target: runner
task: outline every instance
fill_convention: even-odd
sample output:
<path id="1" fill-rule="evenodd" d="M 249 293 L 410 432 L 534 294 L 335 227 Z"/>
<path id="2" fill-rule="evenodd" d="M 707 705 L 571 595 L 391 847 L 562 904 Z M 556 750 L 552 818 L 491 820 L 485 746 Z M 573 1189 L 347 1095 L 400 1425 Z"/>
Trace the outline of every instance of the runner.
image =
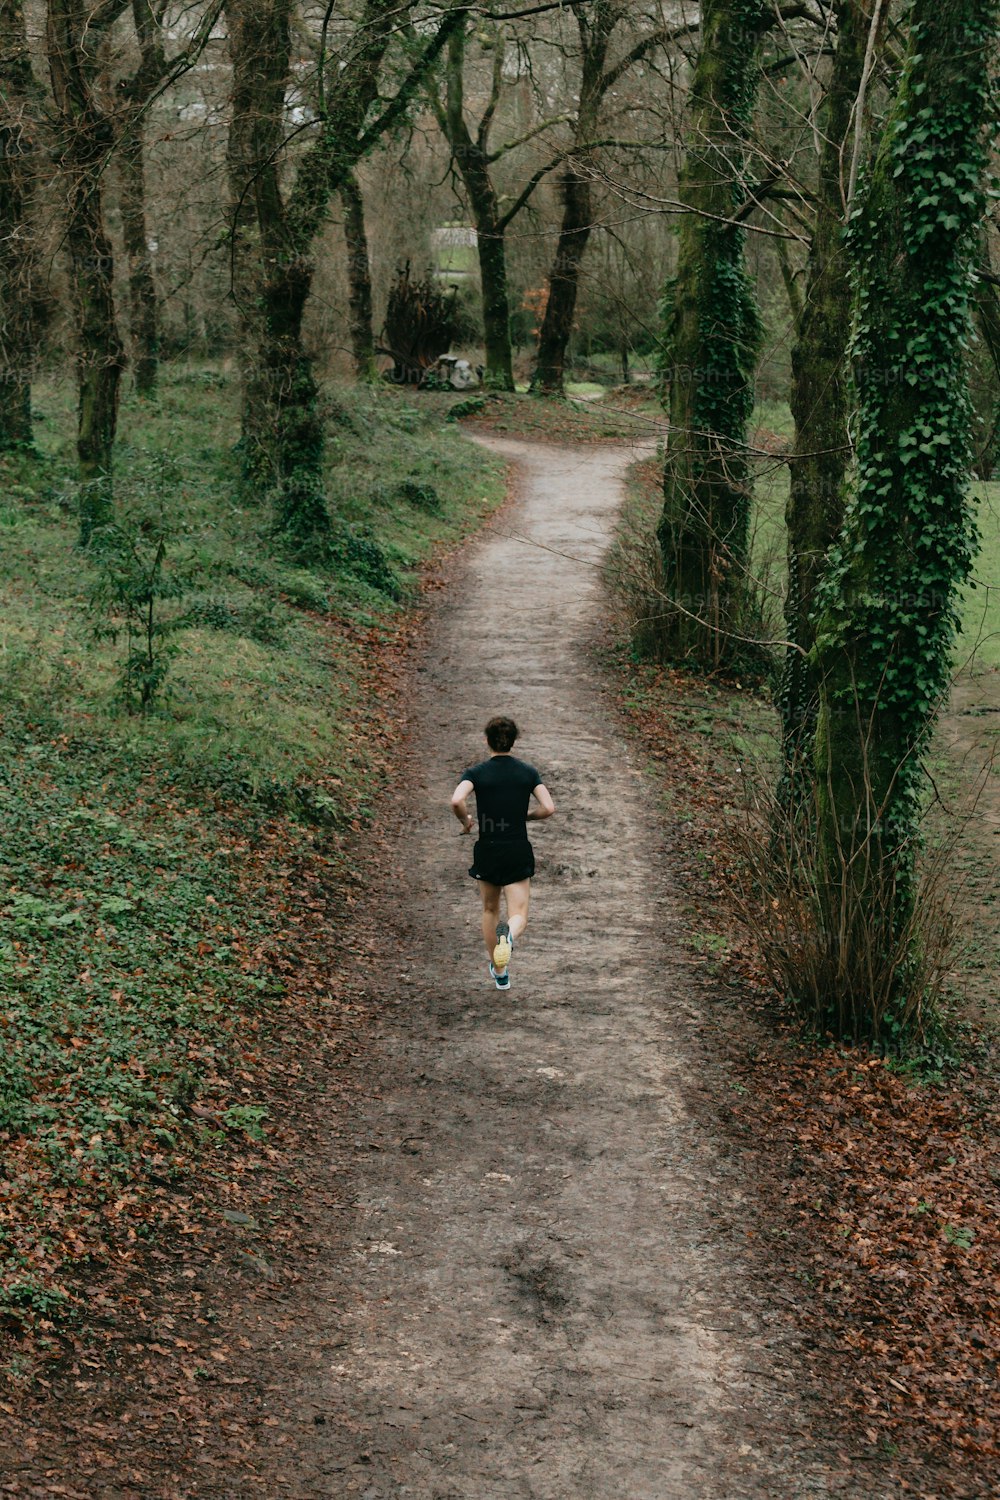
<path id="1" fill-rule="evenodd" d="M 513 719 L 494 716 L 486 726 L 485 737 L 491 756 L 466 771 L 451 797 L 451 808 L 463 825 L 463 834 L 470 834 L 476 822 L 468 811 L 467 798 L 473 790 L 477 797 L 478 833 L 469 874 L 479 882 L 482 898 L 482 932 L 490 958 L 490 972 L 498 990 L 510 989 L 509 965 L 515 940 L 525 931 L 534 861 L 533 849 L 527 837 L 526 821 L 543 821 L 555 812 L 554 802 L 534 767 L 512 755 L 512 748 L 519 734 Z M 506 896 L 507 920 L 500 919 L 501 895 Z M 528 809 L 532 795 L 537 805 Z"/>

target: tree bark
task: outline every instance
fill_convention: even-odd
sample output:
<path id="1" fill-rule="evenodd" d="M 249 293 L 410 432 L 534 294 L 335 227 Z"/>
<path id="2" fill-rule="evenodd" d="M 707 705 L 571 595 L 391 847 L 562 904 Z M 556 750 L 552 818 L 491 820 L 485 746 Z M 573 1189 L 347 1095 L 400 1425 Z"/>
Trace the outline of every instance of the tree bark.
<path id="1" fill-rule="evenodd" d="M 572 331 L 579 288 L 580 271 L 591 233 L 593 221 L 593 197 L 590 179 L 581 165 L 574 162 L 565 171 L 561 184 L 563 207 L 558 244 L 548 282 L 548 297 L 539 337 L 537 360 L 531 383 L 532 393 L 544 396 L 563 396 L 566 352 Z"/>
<path id="2" fill-rule="evenodd" d="M 104 14 L 98 25 L 88 5 L 78 0 L 48 0 L 47 49 L 54 100 L 58 114 L 58 164 L 63 175 L 68 208 L 66 240 L 69 253 L 78 345 L 77 361 L 78 399 L 77 449 L 80 486 L 80 535 L 83 545 L 111 518 L 113 507 L 112 469 L 121 377 L 126 355 L 117 327 L 113 280 L 113 254 L 104 223 L 103 169 L 114 144 L 114 126 L 96 103 L 95 82 L 103 31 L 125 9 L 124 2 Z"/>
<path id="3" fill-rule="evenodd" d="M 120 144 L 118 153 L 121 190 L 122 235 L 127 262 L 132 350 L 132 363 L 136 391 L 140 396 L 149 397 L 155 394 L 159 362 L 159 309 L 147 226 L 144 146 L 142 117 L 135 119 Z"/>
<path id="4" fill-rule="evenodd" d="M 240 452 L 242 480 L 247 491 L 264 493 L 274 485 L 274 473 L 269 459 L 268 424 L 260 351 L 263 335 L 260 302 L 262 260 L 255 188 L 259 166 L 279 150 L 278 115 L 287 82 L 287 55 L 284 70 L 273 83 L 267 72 L 275 66 L 271 48 L 261 47 L 259 33 L 263 30 L 265 39 L 274 32 L 270 24 L 271 6 L 248 5 L 239 0 L 230 0 L 226 7 L 232 72 L 232 113 L 227 144 L 227 168 L 231 201 L 229 215 L 229 291 L 237 313 L 240 330 L 238 353 L 242 390 Z"/>
<path id="5" fill-rule="evenodd" d="M 302 321 L 314 274 L 313 260 L 294 243 L 280 178 L 284 123 L 284 103 L 290 79 L 292 0 L 231 0 L 227 7 L 233 63 L 233 117 L 229 145 L 229 165 L 234 198 L 231 222 L 235 293 L 242 324 L 243 359 L 242 464 L 246 486 L 273 499 L 277 528 L 301 540 L 330 528 L 323 486 L 324 435 L 311 359 L 302 342 Z"/>
<path id="6" fill-rule="evenodd" d="M 593 194 L 590 167 L 594 153 L 586 147 L 596 133 L 602 103 L 613 77 L 604 71 L 611 37 L 623 14 L 621 7 L 601 0 L 593 13 L 576 8 L 581 44 L 580 100 L 574 124 L 574 150 L 561 179 L 562 215 L 556 251 L 548 281 L 548 296 L 539 337 L 537 358 L 531 384 L 532 393 L 544 396 L 563 396 L 566 353 L 572 332 L 579 289 L 580 271 L 593 228 Z"/>
<path id="7" fill-rule="evenodd" d="M 510 320 L 510 306 L 507 273 L 505 231 L 497 225 L 497 203 L 492 188 L 478 192 L 472 185 L 477 175 L 475 168 L 467 166 L 463 174 L 470 197 L 477 234 L 477 250 L 481 281 L 485 362 L 484 384 L 491 390 L 513 392 L 515 388 Z"/>
<path id="8" fill-rule="evenodd" d="M 681 216 L 678 231 L 678 262 L 667 326 L 670 434 L 664 477 L 664 506 L 658 531 L 667 597 L 665 628 L 672 654 L 711 669 L 746 657 L 741 640 L 749 542 L 750 478 L 745 439 L 753 402 L 753 378 L 761 327 L 744 257 L 745 228 L 734 217 L 744 200 L 744 158 L 757 87 L 757 47 L 767 19 L 762 0 L 707 0 L 702 9 L 701 46 L 691 89 L 691 116 L 678 195 L 688 211 Z"/>
<path id="9" fill-rule="evenodd" d="M 328 529 L 330 522 L 322 487 L 324 433 L 312 360 L 302 341 L 302 322 L 314 275 L 313 246 L 325 223 L 329 202 L 381 130 L 400 117 L 463 12 L 449 10 L 373 126 L 367 118 L 378 101 L 383 57 L 410 7 L 395 0 L 365 0 L 356 28 L 356 45 L 338 72 L 321 59 L 316 132 L 299 165 L 287 195 L 283 189 L 284 102 L 290 79 L 291 0 L 226 0 L 233 69 L 233 117 L 229 146 L 229 165 L 233 196 L 231 239 L 234 271 L 233 288 L 242 320 L 244 349 L 243 464 L 246 482 L 274 496 L 278 528 L 302 540 Z"/>
<path id="10" fill-rule="evenodd" d="M 784 758 L 782 793 L 801 793 L 812 783 L 812 756 L 819 690 L 815 664 L 810 655 L 814 641 L 816 592 L 826 557 L 843 523 L 849 456 L 850 374 L 848 360 L 851 314 L 848 254 L 843 240 L 845 215 L 844 148 L 850 133 L 862 74 L 869 20 L 859 0 L 840 0 L 836 6 L 837 40 L 827 95 L 818 178 L 816 219 L 808 260 L 805 292 L 793 347 L 790 403 L 795 429 L 787 511 L 788 589 L 785 606 L 787 649 L 779 698 Z"/>
<path id="11" fill-rule="evenodd" d="M 814 656 L 821 686 L 815 750 L 819 803 L 819 846 L 833 930 L 856 937 L 854 918 L 864 923 L 866 950 L 885 962 L 902 941 L 911 945 L 915 862 L 923 781 L 921 756 L 947 689 L 957 622 L 956 599 L 974 556 L 976 529 L 967 501 L 971 446 L 966 354 L 974 292 L 972 269 L 989 147 L 990 64 L 997 20 L 997 0 L 913 0 L 907 58 L 882 141 L 850 223 L 847 240 L 857 296 L 854 368 L 858 394 L 857 487 L 823 582 Z M 899 1017 L 878 1018 L 863 1006 L 849 1021 L 852 1031 L 875 1034 Z M 913 1003 L 905 962 L 898 969 L 899 1002 Z"/>
<path id="12" fill-rule="evenodd" d="M 81 492 L 80 509 L 81 541 L 87 544 L 95 528 L 111 520 L 113 505 L 113 461 L 122 371 L 125 365 L 125 351 L 117 327 L 114 293 L 112 247 L 104 226 L 102 192 L 96 184 L 90 165 L 82 166 L 70 190 L 67 241 L 71 261 L 79 343 L 77 370 L 79 390 L 77 448 Z"/>
<path id="13" fill-rule="evenodd" d="M 480 271 L 485 353 L 484 385 L 496 391 L 515 391 L 506 259 L 505 228 L 490 170 L 491 160 L 487 145 L 488 122 L 492 117 L 492 109 L 487 109 L 486 124 L 473 136 L 466 121 L 464 109 L 464 63 L 467 20 L 463 20 L 449 41 L 446 60 L 446 100 L 439 118 L 452 151 L 454 161 L 464 183 L 477 236 L 477 251 Z M 495 74 L 494 96 L 500 87 Z"/>
<path id="14" fill-rule="evenodd" d="M 341 187 L 340 194 L 344 210 L 344 233 L 348 265 L 349 305 L 349 325 L 355 373 L 359 381 L 370 383 L 378 380 L 373 324 L 371 276 L 363 197 L 356 174 L 350 171 Z"/>
<path id="15" fill-rule="evenodd" d="M 34 83 L 21 0 L 8 0 L 0 9 L 0 451 L 32 447 L 31 382 L 35 338 L 32 286 L 35 271 L 34 232 L 34 204 L 39 146 Z"/>

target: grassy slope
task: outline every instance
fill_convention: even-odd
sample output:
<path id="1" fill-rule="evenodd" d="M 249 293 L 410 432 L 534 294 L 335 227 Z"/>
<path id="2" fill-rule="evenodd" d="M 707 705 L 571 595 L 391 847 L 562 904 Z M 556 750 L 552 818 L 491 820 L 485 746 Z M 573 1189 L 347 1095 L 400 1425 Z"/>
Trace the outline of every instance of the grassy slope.
<path id="1" fill-rule="evenodd" d="M 69 469 L 72 448 L 72 393 L 64 385 L 38 391 L 40 462 L 7 460 L 0 471 L 0 712 L 3 734 L 0 798 L 5 835 L 0 856 L 0 1154 L 0 1323 L 46 1325 L 73 1295 L 76 1268 L 108 1260 L 113 1243 L 145 1239 L 156 1230 L 163 1184 L 267 1123 L 253 1088 L 253 1038 L 277 980 L 284 917 L 267 860 L 289 863 L 311 847 L 335 848 L 340 831 L 363 821 L 392 730 L 380 721 L 379 674 L 416 589 L 414 569 L 437 546 L 455 541 L 503 498 L 501 468 L 444 422 L 448 402 L 384 392 L 344 393 L 350 425 L 334 428 L 328 490 L 354 542 L 366 537 L 378 548 L 347 550 L 338 567 L 308 568 L 291 563 L 267 540 L 267 516 L 237 499 L 232 441 L 238 430 L 235 391 L 215 371 L 167 368 L 160 402 L 123 412 L 118 501 L 124 514 L 168 522 L 168 567 L 184 594 L 166 610 L 196 608 L 217 627 L 180 630 L 164 701 L 147 717 L 124 715 L 114 703 L 123 643 L 95 640 L 90 603 L 95 565 L 76 548 Z M 391 567 L 392 598 L 361 577 L 373 557 Z M 396 491 L 402 480 L 416 485 L 411 504 Z M 441 503 L 428 513 L 429 484 Z"/>

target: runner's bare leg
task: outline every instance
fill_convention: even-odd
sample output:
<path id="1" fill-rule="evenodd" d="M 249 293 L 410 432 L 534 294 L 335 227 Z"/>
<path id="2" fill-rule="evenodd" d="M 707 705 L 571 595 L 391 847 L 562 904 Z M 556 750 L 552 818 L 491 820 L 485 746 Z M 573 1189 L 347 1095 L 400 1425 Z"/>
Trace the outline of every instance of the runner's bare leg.
<path id="1" fill-rule="evenodd" d="M 506 902 L 507 916 L 512 938 L 516 939 L 522 935 L 527 925 L 530 890 L 530 879 L 526 879 L 503 887 Z"/>
<path id="2" fill-rule="evenodd" d="M 502 888 L 481 880 L 478 883 L 481 891 L 483 907 L 482 912 L 482 932 L 487 951 L 491 961 L 494 947 L 496 943 L 496 926 L 499 920 Z"/>

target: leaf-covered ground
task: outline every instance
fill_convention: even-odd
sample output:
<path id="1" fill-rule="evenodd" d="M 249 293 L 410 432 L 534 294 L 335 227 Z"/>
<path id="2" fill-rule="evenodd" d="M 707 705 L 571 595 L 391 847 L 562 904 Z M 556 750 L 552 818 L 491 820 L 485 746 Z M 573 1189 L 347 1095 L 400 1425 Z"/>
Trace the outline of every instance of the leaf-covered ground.
<path id="1" fill-rule="evenodd" d="M 649 391 L 634 388 L 630 391 L 609 390 L 598 400 L 557 400 L 496 393 L 469 398 L 468 422 L 480 431 L 544 442 L 585 444 L 654 441 L 665 431 L 662 411 Z"/>
<path id="2" fill-rule="evenodd" d="M 275 1124 L 260 1043 L 295 992 L 286 957 L 298 921 L 288 872 L 311 860 L 339 872 L 344 849 L 364 828 L 398 728 L 385 708 L 385 682 L 412 629 L 406 606 L 419 598 L 417 565 L 476 525 L 504 496 L 501 468 L 462 439 L 442 401 L 413 405 L 393 392 L 346 392 L 327 479 L 339 538 L 332 552 L 311 563 L 287 556 L 269 533 L 267 508 L 240 493 L 232 444 L 238 432 L 237 391 L 217 371 L 165 366 L 160 400 L 125 407 L 117 500 L 125 523 L 164 532 L 173 590 L 163 608 L 185 622 L 170 635 L 169 672 L 151 713 L 128 715 L 116 698 L 124 644 L 94 616 L 98 563 L 77 548 L 73 490 L 73 409 L 69 385 L 39 386 L 39 454 L 1 460 L 0 639 L 0 1165 L 0 1369 L 15 1387 L 26 1384 L 91 1327 L 95 1287 L 159 1251 L 164 1235 L 190 1232 L 188 1195 L 199 1174 L 221 1182 L 267 1146 Z"/>
<path id="3" fill-rule="evenodd" d="M 614 663 L 619 695 L 648 761 L 651 791 L 666 813 L 674 859 L 689 905 L 689 940 L 721 998 L 712 1022 L 730 1077 L 731 1097 L 710 1104 L 746 1157 L 753 1188 L 748 1236 L 813 1347 L 818 1383 L 837 1377 L 830 1396 L 842 1407 L 855 1458 L 877 1453 L 896 1461 L 901 1493 L 971 1499 L 995 1492 L 1000 1455 L 1000 1207 L 998 1051 L 992 1034 L 965 1041 L 959 1057 L 942 1069 L 911 1067 L 842 1047 L 807 1042 L 769 988 L 750 935 L 735 926 L 727 893 L 730 854 L 723 831 L 742 803 L 741 773 L 770 731 L 766 705 L 746 692 L 620 658 Z"/>

